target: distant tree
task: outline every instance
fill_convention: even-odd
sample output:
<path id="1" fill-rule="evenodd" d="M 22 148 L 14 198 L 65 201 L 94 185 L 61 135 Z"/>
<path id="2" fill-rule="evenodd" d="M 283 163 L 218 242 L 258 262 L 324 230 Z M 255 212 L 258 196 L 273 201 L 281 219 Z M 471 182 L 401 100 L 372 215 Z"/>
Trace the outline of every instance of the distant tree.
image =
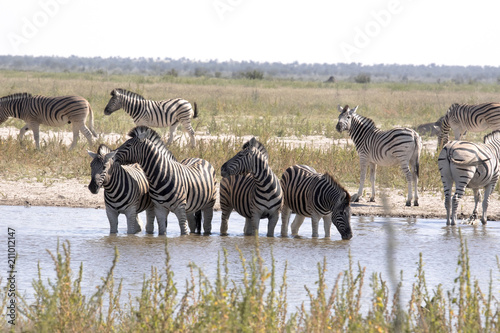
<path id="1" fill-rule="evenodd" d="M 330 76 L 325 82 L 326 83 L 335 83 L 335 79 L 334 76 Z"/>
<path id="2" fill-rule="evenodd" d="M 361 73 L 354 77 L 354 81 L 357 83 L 369 83 L 371 80 L 371 75 L 366 73 Z"/>

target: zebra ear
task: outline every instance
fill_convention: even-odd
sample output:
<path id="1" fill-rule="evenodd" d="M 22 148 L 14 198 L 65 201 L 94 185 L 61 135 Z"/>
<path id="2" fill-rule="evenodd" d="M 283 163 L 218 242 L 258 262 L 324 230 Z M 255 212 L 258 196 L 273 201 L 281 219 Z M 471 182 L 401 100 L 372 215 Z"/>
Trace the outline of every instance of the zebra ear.
<path id="1" fill-rule="evenodd" d="M 87 151 L 91 158 L 96 159 L 94 158 L 98 157 L 98 154 L 95 153 L 89 150 L 87 150 Z"/>
<path id="2" fill-rule="evenodd" d="M 113 159 L 116 153 L 116 151 L 113 151 L 109 153 L 104 156 L 104 163 L 106 163 L 111 159 Z"/>
<path id="3" fill-rule="evenodd" d="M 343 111 L 343 109 L 339 103 L 338 105 L 338 110 L 341 114 Z"/>
<path id="4" fill-rule="evenodd" d="M 351 115 L 352 114 L 356 112 L 359 106 L 354 107 L 356 108 L 350 110 Z"/>

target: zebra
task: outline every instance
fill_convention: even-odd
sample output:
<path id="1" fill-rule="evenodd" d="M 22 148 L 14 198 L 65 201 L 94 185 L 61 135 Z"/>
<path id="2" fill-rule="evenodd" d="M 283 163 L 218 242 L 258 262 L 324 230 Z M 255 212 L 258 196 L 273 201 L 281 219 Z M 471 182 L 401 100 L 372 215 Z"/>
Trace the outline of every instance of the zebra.
<path id="1" fill-rule="evenodd" d="M 114 161 L 112 151 L 108 146 L 101 144 L 96 153 L 88 150 L 88 154 L 92 157 L 91 165 L 91 180 L 88 187 L 91 193 L 97 194 L 102 186 L 104 189 L 104 197 L 106 209 L 106 213 L 110 224 L 110 233 L 118 233 L 118 214 L 125 214 L 127 219 L 127 233 L 131 234 L 136 233 L 141 231 L 141 222 L 138 214 L 143 211 L 146 211 L 147 220 L 146 233 L 153 233 L 154 227 L 154 206 L 149 195 L 149 183 L 142 169 L 136 164 L 122 166 Z"/>
<path id="2" fill-rule="evenodd" d="M 268 153 L 263 144 L 253 138 L 244 144 L 242 150 L 224 164 L 221 168 L 220 197 L 220 204 L 222 212 L 220 233 L 227 236 L 228 220 L 233 208 L 245 218 L 244 235 L 253 235 L 258 232 L 260 219 L 267 218 L 268 222 L 267 237 L 273 237 L 275 228 L 278 220 L 282 204 L 282 191 L 279 179 L 272 171 L 268 163 Z"/>
<path id="3" fill-rule="evenodd" d="M 185 131 L 189 134 L 191 142 L 191 146 L 195 147 L 196 143 L 194 130 L 191 124 L 191 119 L 198 116 L 197 104 L 193 102 L 194 109 L 187 100 L 179 98 L 158 101 L 148 100 L 136 93 L 118 88 L 111 92 L 111 98 L 105 108 L 104 115 L 110 115 L 114 112 L 122 108 L 132 117 L 136 126 L 163 127 L 171 126 L 167 145 L 172 143 L 177 126 L 181 123 Z"/>
<path id="4" fill-rule="evenodd" d="M 51 126 L 62 126 L 66 124 L 72 124 L 73 134 L 73 140 L 70 149 L 73 149 L 77 144 L 80 130 L 88 141 L 89 146 L 93 146 L 93 141 L 92 136 L 98 137 L 93 127 L 93 113 L 88 101 L 82 97 L 78 96 L 68 96 L 48 97 L 40 95 L 33 96 L 31 93 L 17 93 L 0 98 L 0 124 L 4 122 L 10 117 L 18 118 L 26 122 L 19 132 L 19 142 L 23 139 L 25 132 L 32 129 L 37 149 L 40 149 L 39 130 L 40 124 Z M 85 125 L 87 116 L 89 116 L 89 127 Z"/>
<path id="5" fill-rule="evenodd" d="M 484 199 L 482 205 L 483 210 L 481 220 L 482 224 L 487 224 L 487 211 L 489 200 L 489 196 L 494 189 L 499 178 L 500 172 L 500 131 L 495 131 L 484 137 L 484 143 L 475 143 L 464 141 L 452 141 L 447 143 L 440 152 L 438 159 L 438 164 L 444 189 L 445 199 L 445 206 L 447 214 L 447 225 L 455 225 L 458 205 L 464 193 L 466 187 L 472 188 L 474 195 L 475 205 L 471 219 L 476 219 L 477 215 L 477 207 L 481 197 L 479 189 L 484 187 Z M 454 181 L 456 187 L 454 196 L 451 199 L 451 193 Z M 450 204 L 452 209 L 450 218 Z"/>
<path id="6" fill-rule="evenodd" d="M 296 216 L 291 226 L 292 236 L 296 236 L 301 225 L 306 217 L 310 217 L 312 221 L 312 237 L 319 237 L 318 228 L 319 220 L 323 217 L 324 225 L 325 237 L 330 237 L 330 230 L 332 222 L 335 225 L 343 240 L 348 240 L 352 238 L 352 232 L 350 224 L 351 212 L 349 193 L 328 173 L 322 174 L 317 172 L 311 167 L 304 165 L 295 165 L 286 169 L 281 178 L 281 185 L 283 192 L 283 205 L 282 214 L 281 237 L 288 237 L 288 228 L 290 213 L 293 212 Z"/>
<path id="7" fill-rule="evenodd" d="M 368 164 L 371 170 L 370 175 L 372 190 L 370 202 L 375 202 L 375 182 L 377 165 L 386 166 L 399 164 L 406 177 L 408 184 L 408 197 L 406 202 L 406 206 L 411 206 L 412 197 L 412 183 L 413 183 L 415 195 L 414 202 L 414 206 L 418 206 L 418 190 L 419 162 L 422 145 L 421 139 L 417 132 L 408 128 L 399 128 L 383 131 L 375 127 L 374 121 L 356 113 L 358 106 L 350 110 L 347 104 L 343 109 L 339 104 L 338 108 L 340 113 L 336 127 L 337 132 L 348 131 L 350 136 L 356 147 L 360 160 L 360 185 L 357 194 L 352 195 L 351 200 L 357 203 L 362 193 Z"/>
<path id="8" fill-rule="evenodd" d="M 159 228 L 159 234 L 164 235 L 166 231 L 167 217 L 170 211 L 174 212 L 178 219 L 182 236 L 189 234 L 188 225 L 192 233 L 195 229 L 198 210 L 203 212 L 203 224 L 204 234 L 210 234 L 213 209 L 216 199 L 216 190 L 215 169 L 208 161 L 197 158 L 186 159 L 180 162 L 176 161 L 172 154 L 163 142 L 157 132 L 145 126 L 137 126 L 128 135 L 132 137 L 115 150 L 114 156 L 117 163 L 125 164 L 138 163 L 144 171 L 150 186 L 150 195 L 155 207 L 155 213 Z"/>
<path id="9" fill-rule="evenodd" d="M 462 104 L 455 103 L 450 106 L 442 120 L 441 126 L 437 127 L 439 131 L 438 138 L 438 143 L 437 150 L 441 149 L 448 141 L 450 129 L 453 129 L 455 140 L 461 140 L 467 131 L 478 132 L 489 129 L 494 130 L 500 130 L 500 103 L 485 103 L 476 105 Z"/>

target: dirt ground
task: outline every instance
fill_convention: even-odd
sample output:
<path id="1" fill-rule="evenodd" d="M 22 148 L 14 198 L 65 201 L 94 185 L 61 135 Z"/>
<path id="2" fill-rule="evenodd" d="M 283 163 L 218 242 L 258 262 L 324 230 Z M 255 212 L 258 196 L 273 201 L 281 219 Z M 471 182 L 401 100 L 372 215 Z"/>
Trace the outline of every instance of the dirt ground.
<path id="1" fill-rule="evenodd" d="M 104 205 L 103 191 L 96 195 L 91 194 L 87 187 L 89 180 L 67 179 L 53 179 L 46 183 L 40 183 L 33 179 L 27 179 L 19 181 L 7 181 L 0 178 L 0 205 L 41 206 L 79 207 L 103 209 Z M 405 189 L 391 190 L 377 189 L 377 199 L 375 203 L 369 202 L 370 185 L 368 181 L 365 185 L 366 195 L 357 203 L 352 203 L 352 215 L 375 216 L 410 217 L 431 218 L 445 218 L 444 197 L 442 192 L 431 192 L 427 191 L 419 194 L 419 206 L 405 207 Z M 321 137 L 315 137 L 299 138 L 292 137 L 280 139 L 291 145 L 312 145 L 320 147 L 325 147 L 332 144 L 347 144 L 349 140 L 334 140 Z M 498 193 L 493 193 L 490 197 L 488 212 L 488 220 L 500 221 L 500 199 Z M 458 213 L 459 220 L 468 218 L 472 212 L 474 205 L 473 195 L 468 195 L 460 203 Z M 0 128 L 0 137 L 4 138 L 10 135 L 17 135 L 17 130 L 9 126 L 8 128 Z M 424 149 L 435 150 L 437 140 L 429 140 L 424 142 Z M 67 144 L 71 143 L 71 133 L 58 132 L 55 135 L 64 137 Z M 357 188 L 347 188 L 351 194 L 356 193 Z M 205 135 L 199 135 L 197 139 L 211 139 Z M 113 135 L 109 138 L 118 139 L 120 135 Z M 215 209 L 220 209 L 218 200 Z M 41 133 L 41 139 L 47 134 Z M 478 211 L 482 211 L 480 204 Z M 186 136 L 181 139 L 186 140 Z"/>

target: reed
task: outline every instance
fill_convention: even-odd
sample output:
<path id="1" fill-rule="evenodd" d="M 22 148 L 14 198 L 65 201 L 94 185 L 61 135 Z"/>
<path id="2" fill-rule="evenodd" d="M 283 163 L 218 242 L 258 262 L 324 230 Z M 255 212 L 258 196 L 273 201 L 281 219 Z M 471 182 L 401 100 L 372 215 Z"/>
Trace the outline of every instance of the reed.
<path id="1" fill-rule="evenodd" d="M 228 271 L 227 250 L 220 253 L 215 278 L 209 279 L 200 268 L 191 263 L 191 276 L 182 292 L 173 281 L 175 272 L 171 266 L 167 241 L 165 245 L 166 260 L 163 268 L 152 267 L 150 275 L 144 278 L 141 294 L 126 301 L 121 301 L 121 283 L 116 284 L 113 270 L 120 256 L 117 252 L 108 272 L 92 296 L 83 295 L 81 290 L 83 271 L 82 264 L 76 274 L 71 269 L 71 254 L 69 241 L 58 244 L 56 253 L 49 252 L 53 259 L 56 276 L 54 280 L 43 281 L 41 274 L 33 281 L 34 301 L 30 302 L 20 297 L 19 306 L 19 315 L 14 326 L 9 325 L 4 315 L 0 319 L 0 326 L 4 331 L 99 332 L 163 332 L 167 331 L 184 332 L 311 332 L 338 331 L 399 332 L 497 332 L 500 328 L 500 294 L 491 277 L 488 291 L 480 290 L 477 279 L 472 281 L 466 240 L 460 235 L 461 242 L 457 265 L 457 276 L 454 287 L 445 292 L 440 285 L 430 291 L 426 283 L 422 254 L 418 263 L 410 299 L 406 305 L 401 305 L 400 293 L 403 283 L 398 284 L 396 290 L 389 290 L 388 284 L 379 273 L 373 273 L 369 278 L 370 302 L 363 299 L 364 286 L 367 279 L 365 268 L 354 264 L 350 258 L 347 268 L 329 285 L 325 278 L 326 260 L 318 264 L 318 280 L 314 287 L 305 285 L 305 300 L 301 307 L 292 312 L 287 305 L 287 269 L 277 273 L 273 259 L 270 267 L 266 267 L 259 251 L 259 242 L 256 237 L 254 253 L 250 259 L 245 259 L 240 251 L 241 273 L 238 278 L 231 278 Z M 7 295 L 3 287 L 0 294 L 1 304 L 6 304 Z M 500 274 L 500 261 L 497 269 Z"/>

